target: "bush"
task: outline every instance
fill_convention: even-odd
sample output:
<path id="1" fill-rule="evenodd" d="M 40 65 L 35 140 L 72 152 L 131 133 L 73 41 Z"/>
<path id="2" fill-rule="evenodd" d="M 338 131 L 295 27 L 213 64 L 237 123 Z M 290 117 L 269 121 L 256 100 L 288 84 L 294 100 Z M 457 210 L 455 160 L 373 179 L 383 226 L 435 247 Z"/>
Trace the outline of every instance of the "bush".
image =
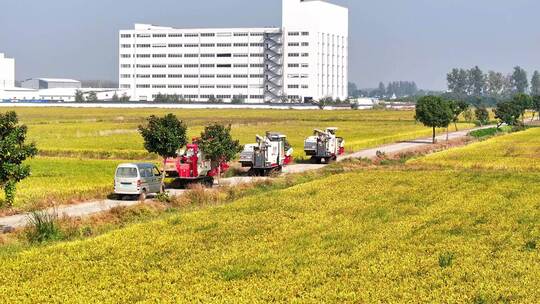
<path id="1" fill-rule="evenodd" d="M 452 265 L 454 258 L 454 254 L 452 253 L 446 252 L 448 253 L 444 253 L 439 256 L 439 266 L 442 268 L 446 268 Z"/>
<path id="2" fill-rule="evenodd" d="M 51 213 L 46 211 L 37 211 L 30 213 L 28 220 L 29 222 L 29 227 L 26 234 L 27 240 L 31 243 L 43 243 L 49 241 L 59 240 L 62 238 L 62 234 L 58 224 L 58 220 L 56 212 Z"/>

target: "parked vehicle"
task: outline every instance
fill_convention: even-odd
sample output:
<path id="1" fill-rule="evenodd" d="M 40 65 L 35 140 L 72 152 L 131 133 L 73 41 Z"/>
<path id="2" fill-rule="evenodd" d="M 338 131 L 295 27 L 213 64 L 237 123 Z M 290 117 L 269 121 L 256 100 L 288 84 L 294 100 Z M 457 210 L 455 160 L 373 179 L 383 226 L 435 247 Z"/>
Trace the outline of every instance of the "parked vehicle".
<path id="1" fill-rule="evenodd" d="M 280 172 L 284 166 L 290 164 L 292 160 L 293 149 L 288 142 L 286 136 L 280 133 L 272 132 L 267 132 L 265 137 L 258 135 L 256 136 L 257 142 L 256 144 L 250 144 L 245 146 L 243 151 L 240 156 L 240 162 L 243 167 L 250 167 L 250 172 L 254 175 L 267 175 L 272 172 Z"/>
<path id="2" fill-rule="evenodd" d="M 207 158 L 204 152 L 199 147 L 197 139 L 193 139 L 191 144 L 188 144 L 185 150 L 179 152 L 179 156 L 176 158 L 170 158 L 166 160 L 164 170 L 167 176 L 177 178 L 177 181 L 191 183 L 201 183 L 210 187 L 214 185 L 214 177 L 221 173 L 226 172 L 229 168 L 228 162 L 213 162 Z"/>
<path id="3" fill-rule="evenodd" d="M 344 149 L 345 142 L 343 138 L 335 136 L 338 128 L 328 128 L 324 131 L 318 130 L 314 130 L 314 135 L 309 137 L 305 140 L 304 147 L 305 152 L 307 156 L 311 156 L 312 162 L 317 163 L 328 162 L 337 160 L 337 157 L 344 154 L 345 150 Z"/>
<path id="4" fill-rule="evenodd" d="M 116 170 L 115 177 L 114 193 L 117 195 L 127 195 L 138 196 L 139 200 L 145 200 L 148 194 L 155 193 L 162 193 L 164 190 L 161 179 L 162 174 L 154 164 L 148 163 L 126 163 L 118 166 Z"/>

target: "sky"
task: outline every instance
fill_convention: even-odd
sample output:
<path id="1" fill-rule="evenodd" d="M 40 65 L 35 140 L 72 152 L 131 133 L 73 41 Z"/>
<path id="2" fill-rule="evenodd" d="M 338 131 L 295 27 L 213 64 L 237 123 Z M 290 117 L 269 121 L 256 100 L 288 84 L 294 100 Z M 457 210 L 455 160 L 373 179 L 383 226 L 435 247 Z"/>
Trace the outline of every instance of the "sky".
<path id="1" fill-rule="evenodd" d="M 540 1 L 535 0 L 331 0 L 330 2 L 349 7 L 350 13 L 350 80 L 362 88 L 376 87 L 380 81 L 384 82 L 402 80 L 416 81 L 420 88 L 438 90 L 446 88 L 446 73 L 453 67 L 468 68 L 478 64 L 484 70 L 495 70 L 508 73 L 518 64 L 531 73 L 540 67 L 540 27 L 537 23 Z M 53 77 L 86 80 L 118 80 L 118 30 L 132 28 L 134 23 L 145 23 L 182 28 L 205 27 L 248 27 L 281 26 L 281 0 L 102 0 L 0 0 L 0 52 L 16 59 L 16 79 L 22 80 L 32 77 Z"/>

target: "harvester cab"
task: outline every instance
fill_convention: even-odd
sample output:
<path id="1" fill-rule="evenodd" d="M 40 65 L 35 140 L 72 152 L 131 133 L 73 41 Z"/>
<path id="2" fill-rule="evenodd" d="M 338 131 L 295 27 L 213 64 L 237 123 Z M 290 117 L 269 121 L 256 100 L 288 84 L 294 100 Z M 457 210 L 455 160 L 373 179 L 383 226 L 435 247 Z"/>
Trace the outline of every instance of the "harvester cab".
<path id="1" fill-rule="evenodd" d="M 207 158 L 203 151 L 199 148 L 198 139 L 193 139 L 191 144 L 187 145 L 185 150 L 180 150 L 177 158 L 168 158 L 165 164 L 165 171 L 167 176 L 175 178 L 179 181 L 184 181 L 190 183 L 194 182 L 212 186 L 214 181 L 215 176 L 228 170 L 229 166 L 226 162 L 216 163 Z"/>
<path id="2" fill-rule="evenodd" d="M 280 172 L 284 166 L 290 164 L 292 160 L 293 149 L 288 142 L 286 136 L 280 133 L 272 132 L 267 132 L 265 137 L 258 135 L 256 137 L 257 143 L 255 144 L 246 145 L 240 156 L 240 162 L 243 167 L 250 167 L 250 173 L 257 175 L 267 175 L 272 172 Z"/>
<path id="3" fill-rule="evenodd" d="M 317 163 L 328 162 L 337 160 L 337 157 L 344 154 L 344 148 L 345 142 L 343 138 L 336 136 L 338 128 L 328 128 L 324 131 L 318 129 L 314 130 L 314 135 L 309 137 L 305 140 L 304 147 L 305 152 L 307 156 L 311 156 L 312 162 Z"/>

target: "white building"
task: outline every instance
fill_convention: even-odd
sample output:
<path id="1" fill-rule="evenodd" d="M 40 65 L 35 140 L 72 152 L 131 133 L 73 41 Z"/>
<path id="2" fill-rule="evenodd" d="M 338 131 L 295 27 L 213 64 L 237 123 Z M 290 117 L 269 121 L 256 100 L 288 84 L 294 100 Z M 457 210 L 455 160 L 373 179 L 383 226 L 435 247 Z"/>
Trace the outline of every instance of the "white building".
<path id="1" fill-rule="evenodd" d="M 31 78 L 23 81 L 21 87 L 29 89 L 37 89 L 35 90 L 44 89 L 66 88 L 75 89 L 79 89 L 83 87 L 80 81 L 71 79 L 44 78 Z"/>
<path id="2" fill-rule="evenodd" d="M 157 94 L 178 95 L 185 99 L 196 101 L 206 101 L 212 97 L 229 101 L 236 98 L 249 102 L 278 102 L 288 100 L 307 102 L 325 97 L 345 99 L 347 95 L 348 71 L 348 9 L 320 0 L 283 0 L 282 28 L 230 28 L 208 29 L 179 29 L 141 24 L 136 24 L 134 30 L 121 30 L 119 34 L 119 87 L 128 91 L 133 100 L 153 100 Z"/>
<path id="3" fill-rule="evenodd" d="M 4 54 L 0 52 L 0 89 L 11 88 L 15 87 L 15 60 L 11 58 L 6 58 Z"/>

